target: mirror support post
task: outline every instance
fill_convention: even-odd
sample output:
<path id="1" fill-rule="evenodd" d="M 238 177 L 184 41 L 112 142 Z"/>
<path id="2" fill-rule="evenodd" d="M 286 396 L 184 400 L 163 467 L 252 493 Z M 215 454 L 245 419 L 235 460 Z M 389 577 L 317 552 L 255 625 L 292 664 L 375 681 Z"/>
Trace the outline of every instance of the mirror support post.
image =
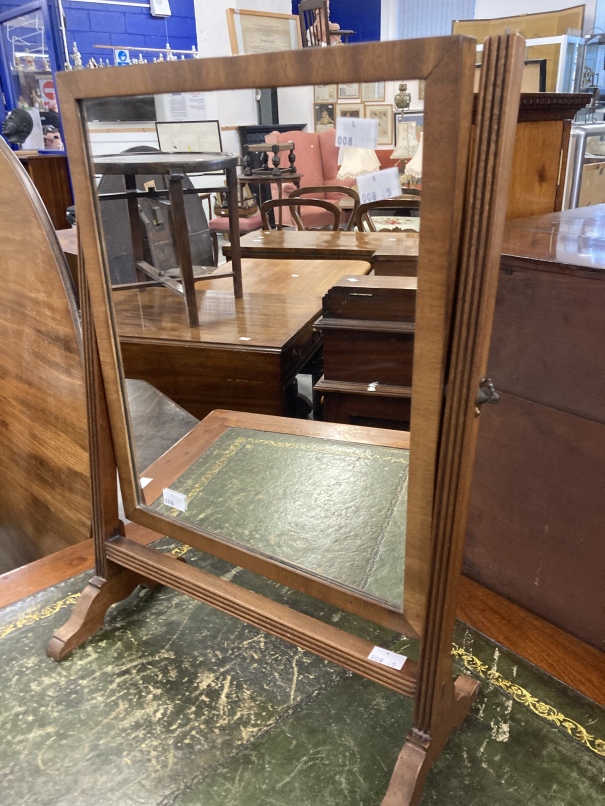
<path id="1" fill-rule="evenodd" d="M 108 608 L 113 604 L 128 597 L 140 583 L 153 588 L 154 583 L 135 573 L 106 560 L 106 541 L 123 533 L 124 526 L 118 515 L 117 471 L 98 350 L 93 321 L 89 291 L 85 274 L 83 256 L 80 249 L 79 260 L 79 283 L 81 307 L 89 447 L 91 494 L 91 534 L 95 549 L 95 574 L 82 593 L 68 621 L 55 632 L 47 648 L 47 656 L 60 661 L 101 628 Z"/>

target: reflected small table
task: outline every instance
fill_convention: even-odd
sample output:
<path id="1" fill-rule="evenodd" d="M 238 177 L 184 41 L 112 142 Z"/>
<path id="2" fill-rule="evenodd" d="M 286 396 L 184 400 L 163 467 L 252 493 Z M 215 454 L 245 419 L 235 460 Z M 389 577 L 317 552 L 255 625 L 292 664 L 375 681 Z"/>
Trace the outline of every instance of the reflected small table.
<path id="1" fill-rule="evenodd" d="M 239 163 L 239 156 L 228 153 L 174 153 L 146 152 L 142 153 L 127 153 L 97 157 L 94 161 L 94 172 L 103 175 L 124 175 L 126 192 L 99 194 L 101 199 L 127 200 L 135 261 L 138 270 L 184 297 L 189 327 L 199 327 L 198 309 L 195 293 L 195 282 L 206 278 L 194 277 L 184 197 L 186 193 L 199 193 L 198 189 L 183 189 L 183 180 L 186 174 L 225 171 L 228 187 L 204 188 L 205 192 L 227 193 L 229 209 L 232 270 L 220 276 L 233 277 L 234 296 L 240 299 L 243 295 L 238 221 L 238 189 L 236 169 Z M 169 195 L 175 243 L 181 277 L 181 281 L 170 278 L 145 261 L 143 252 L 144 230 L 139 212 L 138 199 L 160 197 Z M 166 175 L 168 179 L 168 190 L 151 189 L 144 191 L 137 189 L 136 175 Z"/>
<path id="2" fill-rule="evenodd" d="M 257 174 L 246 176 L 243 175 L 239 177 L 240 184 L 276 184 L 278 189 L 278 199 L 283 199 L 283 183 L 293 183 L 297 189 L 300 188 L 300 184 L 303 174 L 297 173 L 285 173 L 279 176 L 275 176 L 269 172 L 265 174 Z M 282 208 L 279 209 L 277 229 L 282 230 Z M 233 250 L 231 250 L 231 257 L 233 254 Z"/>

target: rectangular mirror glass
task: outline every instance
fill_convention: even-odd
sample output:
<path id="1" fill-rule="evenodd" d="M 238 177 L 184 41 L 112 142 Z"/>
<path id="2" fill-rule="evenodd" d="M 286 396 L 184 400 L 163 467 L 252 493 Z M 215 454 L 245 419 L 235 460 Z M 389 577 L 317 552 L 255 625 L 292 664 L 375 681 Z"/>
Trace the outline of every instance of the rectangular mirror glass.
<path id="1" fill-rule="evenodd" d="M 395 251 L 403 242 L 412 258 L 419 252 L 422 112 L 397 114 L 393 101 L 398 82 L 380 82 L 380 103 L 316 103 L 313 85 L 278 89 L 280 124 L 268 135 L 256 123 L 257 103 L 255 89 L 203 93 L 195 111 L 207 113 L 208 121 L 179 121 L 171 94 L 115 99 L 120 121 L 97 120 L 98 101 L 83 102 L 91 169 L 95 176 L 101 232 L 126 377 L 147 380 L 200 418 L 216 407 L 307 418 L 321 416 L 321 400 L 312 403 L 312 387 L 321 370 L 321 340 L 312 327 L 323 312 L 328 325 L 341 316 L 343 328 L 323 334 L 330 343 L 328 378 L 347 378 L 370 395 L 392 386 L 411 388 L 415 279 L 386 278 L 376 287 L 368 257 L 379 249 Z M 138 470 L 145 473 L 146 485 L 139 493 L 146 507 L 161 515 L 402 610 L 409 451 L 386 445 L 316 439 L 307 435 L 229 427 L 198 457 L 182 462 L 188 436 L 146 471 L 139 458 L 146 435 L 132 435 Z M 183 192 L 189 245 L 195 279 L 226 273 L 221 237 L 213 250 L 211 230 L 225 214 L 226 177 L 220 159 L 193 146 L 201 142 L 220 144 L 224 152 L 244 155 L 238 178 L 241 231 L 251 230 L 250 246 L 270 244 L 273 233 L 307 237 L 306 245 L 285 258 L 243 258 L 243 298 L 235 298 L 231 277 L 196 282 L 199 327 L 189 325 L 183 295 L 177 292 L 181 279 L 177 241 L 184 231 L 175 220 L 169 186 L 176 175 Z M 292 208 L 275 207 L 264 231 L 258 210 L 265 200 L 287 197 L 304 180 L 302 187 L 333 186 L 334 190 L 309 192 L 303 199 L 323 199 L 336 207 L 340 219 L 335 233 L 333 211 L 310 205 L 297 209 L 305 232 L 299 232 Z M 378 122 L 376 148 L 337 147 L 336 132 L 339 117 Z M 333 250 L 368 243 L 356 260 L 312 260 L 310 246 L 331 241 Z M 409 428 L 409 394 L 395 403 L 399 416 L 387 416 L 384 423 L 361 412 L 351 422 Z M 213 379 L 211 366 L 193 383 L 187 368 L 187 352 L 223 363 Z M 362 183 L 369 174 L 390 167 L 390 201 Z M 392 320 L 384 319 L 384 332 L 371 332 L 390 283 L 396 295 Z M 261 365 L 255 379 L 253 367 L 279 354 L 282 365 L 272 387 Z M 353 224 L 357 196 L 376 203 L 362 220 Z M 156 113 L 151 121 L 124 121 L 128 107 Z M 367 333 L 346 330 L 355 316 L 369 320 Z M 220 374 L 231 361 L 231 383 Z M 258 148 L 268 143 L 281 147 L 274 153 Z M 179 382 L 194 389 L 174 394 Z"/>

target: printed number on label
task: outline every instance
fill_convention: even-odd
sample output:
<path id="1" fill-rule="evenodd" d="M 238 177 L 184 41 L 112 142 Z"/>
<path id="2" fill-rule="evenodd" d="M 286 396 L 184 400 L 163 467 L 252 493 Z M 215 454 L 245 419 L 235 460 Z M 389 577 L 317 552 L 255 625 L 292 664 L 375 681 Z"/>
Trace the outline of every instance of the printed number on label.
<path id="1" fill-rule="evenodd" d="M 164 505 L 183 511 L 187 511 L 187 499 L 186 495 L 168 488 L 163 488 L 163 501 Z"/>
<path id="2" fill-rule="evenodd" d="M 391 651 L 375 646 L 368 657 L 370 660 L 400 671 L 407 659 L 407 657 Z"/>
<path id="3" fill-rule="evenodd" d="M 395 168 L 390 168 L 369 174 L 359 176 L 357 180 L 361 203 L 365 203 L 393 198 L 401 195 L 401 188 L 399 178 L 399 171 Z"/>
<path id="4" fill-rule="evenodd" d="M 374 119 L 339 117 L 336 123 L 336 145 L 340 147 L 352 147 L 366 149 L 375 149 L 377 144 L 378 125 L 378 121 Z"/>

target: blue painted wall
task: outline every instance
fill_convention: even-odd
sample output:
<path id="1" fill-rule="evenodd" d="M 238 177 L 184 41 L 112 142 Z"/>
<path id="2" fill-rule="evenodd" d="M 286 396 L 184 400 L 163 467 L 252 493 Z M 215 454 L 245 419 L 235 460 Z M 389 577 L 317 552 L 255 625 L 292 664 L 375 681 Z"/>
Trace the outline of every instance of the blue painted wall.
<path id="1" fill-rule="evenodd" d="M 124 45 L 132 50 L 131 57 L 137 57 L 136 48 L 141 47 L 154 47 L 165 48 L 167 40 L 173 49 L 190 50 L 192 46 L 197 44 L 194 10 L 194 0 L 169 0 L 173 16 L 166 18 L 152 17 L 148 8 L 110 5 L 103 3 L 78 3 L 71 0 L 64 0 L 63 5 L 65 11 L 68 43 L 70 51 L 75 40 L 85 65 L 92 56 L 98 60 L 99 56 L 113 60 L 111 51 L 101 51 L 92 47 L 96 44 Z M 152 61 L 154 54 L 143 54 L 144 58 Z"/>
<path id="2" fill-rule="evenodd" d="M 173 49 L 189 50 L 197 43 L 194 8 L 194 0 L 170 0 L 172 16 L 164 19 L 152 17 L 148 8 L 130 6 L 110 5 L 102 2 L 94 3 L 79 3 L 72 0 L 64 0 L 63 5 L 65 13 L 68 45 L 70 53 L 75 40 L 85 65 L 92 56 L 97 60 L 101 56 L 113 62 L 112 51 L 100 51 L 92 46 L 96 44 L 124 45 L 132 50 L 131 56 L 138 56 L 137 47 L 156 47 L 165 48 L 167 39 Z M 0 13 L 24 4 L 22 0 L 0 0 Z M 52 16 L 58 14 L 55 0 L 46 0 Z M 154 54 L 143 54 L 144 58 L 153 59 Z"/>
<path id="3" fill-rule="evenodd" d="M 337 22 L 341 28 L 356 31 L 355 35 L 350 37 L 349 42 L 374 41 L 380 41 L 381 7 L 381 0 L 330 0 L 330 18 L 332 22 Z M 293 14 L 298 14 L 298 0 L 292 0 Z"/>

